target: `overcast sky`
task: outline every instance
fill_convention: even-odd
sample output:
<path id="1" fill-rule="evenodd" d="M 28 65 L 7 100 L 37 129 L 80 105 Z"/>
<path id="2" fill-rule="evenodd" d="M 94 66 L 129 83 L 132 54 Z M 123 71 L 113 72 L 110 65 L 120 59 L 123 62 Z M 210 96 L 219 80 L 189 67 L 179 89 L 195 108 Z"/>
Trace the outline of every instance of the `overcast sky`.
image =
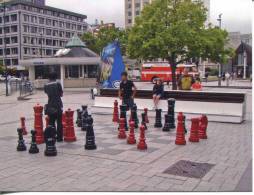
<path id="1" fill-rule="evenodd" d="M 117 26 L 124 27 L 124 0 L 46 0 L 47 4 L 48 5 L 63 9 L 80 13 L 87 15 L 88 19 L 88 23 L 94 23 L 95 19 L 102 20 L 105 22 L 115 22 Z M 220 13 L 223 13 L 222 19 L 223 19 L 222 23 L 223 27 L 230 31 L 240 31 L 243 33 L 250 33 L 252 28 L 252 0 L 211 0 L 211 21 L 213 24 L 217 24 L 217 18 Z"/>

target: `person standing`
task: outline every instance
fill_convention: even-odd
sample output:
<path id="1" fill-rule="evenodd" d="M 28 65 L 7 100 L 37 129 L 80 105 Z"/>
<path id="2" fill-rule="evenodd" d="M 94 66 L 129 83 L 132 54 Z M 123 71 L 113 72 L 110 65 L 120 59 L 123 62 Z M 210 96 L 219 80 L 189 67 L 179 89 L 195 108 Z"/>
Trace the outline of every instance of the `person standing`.
<path id="1" fill-rule="evenodd" d="M 55 124 L 57 121 L 57 140 L 58 142 L 62 142 L 63 140 L 63 130 L 62 121 L 63 105 L 61 97 L 63 96 L 63 91 L 62 87 L 60 83 L 56 81 L 57 77 L 57 75 L 55 72 L 51 72 L 49 75 L 49 83 L 44 86 L 44 90 L 48 97 L 48 103 L 45 107 L 45 114 L 48 115 L 49 119 L 49 125 L 56 127 L 56 124 Z"/>
<path id="2" fill-rule="evenodd" d="M 157 79 L 156 83 L 153 88 L 153 95 L 154 109 L 157 109 L 158 107 L 159 102 L 162 97 L 163 97 L 164 93 L 164 87 L 163 83 L 161 79 Z"/>
<path id="3" fill-rule="evenodd" d="M 178 82 L 178 86 L 179 90 L 191 90 L 192 85 L 196 82 L 195 81 L 193 77 L 194 76 L 189 75 L 189 72 L 187 68 L 185 68 L 183 74 L 179 79 Z"/>
<path id="4" fill-rule="evenodd" d="M 136 93 L 137 88 L 136 87 L 132 80 L 128 80 L 128 74 L 127 72 L 123 72 L 121 75 L 121 81 L 119 91 L 119 97 L 122 101 L 123 104 L 127 105 L 127 110 L 129 110 L 133 107 L 134 103 L 134 100 Z"/>

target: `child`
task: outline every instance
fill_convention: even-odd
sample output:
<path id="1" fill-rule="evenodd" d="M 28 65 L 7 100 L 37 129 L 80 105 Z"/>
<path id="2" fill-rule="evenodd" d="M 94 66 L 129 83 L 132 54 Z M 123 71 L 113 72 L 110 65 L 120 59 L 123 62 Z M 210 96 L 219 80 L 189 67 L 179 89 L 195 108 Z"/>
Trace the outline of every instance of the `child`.
<path id="1" fill-rule="evenodd" d="M 154 108 L 157 109 L 160 99 L 163 97 L 164 91 L 164 87 L 163 83 L 161 79 L 158 79 L 156 82 L 156 83 L 153 88 L 153 96 Z"/>
<path id="2" fill-rule="evenodd" d="M 201 91 L 202 90 L 202 86 L 201 82 L 199 78 L 197 78 L 195 82 L 192 86 L 192 90 L 197 91 Z"/>

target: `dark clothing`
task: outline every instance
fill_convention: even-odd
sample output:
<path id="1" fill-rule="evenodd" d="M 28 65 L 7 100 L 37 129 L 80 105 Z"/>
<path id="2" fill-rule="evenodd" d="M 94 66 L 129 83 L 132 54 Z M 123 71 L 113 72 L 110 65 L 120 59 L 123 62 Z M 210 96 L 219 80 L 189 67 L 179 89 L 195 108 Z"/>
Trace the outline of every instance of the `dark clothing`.
<path id="1" fill-rule="evenodd" d="M 48 107 L 52 107 L 57 109 L 59 113 L 62 112 L 63 106 L 63 104 L 61 98 L 63 96 L 63 92 L 61 84 L 57 82 L 49 82 L 49 83 L 45 85 L 44 90 L 45 92 L 48 96 Z"/>
<path id="2" fill-rule="evenodd" d="M 56 127 L 55 123 L 57 120 L 57 137 L 58 141 L 62 141 L 63 137 L 62 115 L 63 109 L 63 104 L 61 98 L 63 96 L 63 92 L 61 84 L 57 82 L 49 82 L 46 86 L 45 84 L 44 90 L 48 97 L 48 108 L 53 108 L 57 110 L 57 113 L 49 115 L 49 125 Z"/>
<path id="3" fill-rule="evenodd" d="M 134 105 L 134 101 L 133 98 L 131 98 L 127 99 L 123 98 L 123 104 L 127 105 L 127 110 L 128 110 L 132 109 Z"/>
<path id="4" fill-rule="evenodd" d="M 133 95 L 133 91 L 134 83 L 132 81 L 128 80 L 126 82 L 122 81 L 120 84 L 121 96 L 122 94 L 123 99 L 130 99 Z"/>
<path id="5" fill-rule="evenodd" d="M 52 115 L 49 115 L 49 125 L 54 126 L 57 130 L 57 140 L 62 141 L 63 137 L 63 133 L 62 118 L 62 112 Z M 57 129 L 55 123 L 57 122 Z"/>
<path id="6" fill-rule="evenodd" d="M 160 95 L 162 97 L 164 93 L 164 85 L 159 85 L 155 84 L 153 88 L 153 95 L 158 95 L 156 96 Z"/>

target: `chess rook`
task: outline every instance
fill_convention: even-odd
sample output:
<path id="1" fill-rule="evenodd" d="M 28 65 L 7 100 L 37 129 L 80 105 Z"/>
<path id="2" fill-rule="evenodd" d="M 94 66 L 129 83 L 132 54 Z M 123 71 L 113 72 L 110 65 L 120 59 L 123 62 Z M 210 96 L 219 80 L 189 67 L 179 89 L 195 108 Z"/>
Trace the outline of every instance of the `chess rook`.
<path id="1" fill-rule="evenodd" d="M 21 123 L 21 127 L 23 130 L 23 135 L 27 135 L 28 133 L 26 129 L 25 121 L 26 121 L 25 117 L 21 117 L 20 119 Z"/>
<path id="2" fill-rule="evenodd" d="M 170 130 L 170 126 L 169 121 L 170 123 L 170 118 L 168 114 L 166 114 L 165 117 L 165 123 L 163 129 L 164 132 L 169 132 Z"/>
<path id="3" fill-rule="evenodd" d="M 45 156 L 54 157 L 52 156 L 57 156 L 57 150 L 55 145 L 56 143 L 56 131 L 55 127 L 54 127 L 50 125 L 45 129 L 44 134 L 46 146 L 46 150 L 45 148 L 44 154 Z"/>
<path id="4" fill-rule="evenodd" d="M 178 145 L 186 145 L 185 135 L 183 123 L 184 118 L 183 113 L 179 113 L 178 118 L 178 122 L 176 136 L 175 144 Z"/>
<path id="5" fill-rule="evenodd" d="M 128 144 L 132 145 L 136 144 L 135 131 L 135 122 L 134 121 L 130 121 L 129 125 L 130 123 L 130 127 L 129 134 L 127 141 Z"/>
<path id="6" fill-rule="evenodd" d="M 192 123 L 191 128 L 189 141 L 192 142 L 199 142 L 199 134 L 198 130 L 199 132 L 199 127 L 200 119 L 198 118 L 193 118 L 191 119 Z"/>
<path id="7" fill-rule="evenodd" d="M 18 134 L 18 142 L 17 151 L 22 152 L 22 151 L 26 151 L 27 148 L 26 147 L 25 142 L 23 138 L 23 129 L 22 128 L 18 128 L 17 130 Z"/>
<path id="8" fill-rule="evenodd" d="M 35 154 L 39 153 L 39 148 L 37 147 L 36 140 L 36 131 L 35 130 L 31 130 L 31 145 L 29 151 L 30 154 Z"/>
<path id="9" fill-rule="evenodd" d="M 145 121 L 148 125 L 150 121 L 149 122 L 148 112 L 148 108 L 146 108 L 144 109 L 145 117 Z"/>
<path id="10" fill-rule="evenodd" d="M 114 103 L 113 117 L 112 121 L 118 123 L 119 121 L 119 113 L 118 102 L 116 99 Z"/>
<path id="11" fill-rule="evenodd" d="M 199 138 L 202 139 L 208 139 L 207 134 L 208 119 L 206 115 L 202 115 L 201 120 L 200 118 L 199 131 Z"/>
<path id="12" fill-rule="evenodd" d="M 137 146 L 138 149 L 141 150 L 147 150 L 147 147 L 145 135 L 145 127 L 142 125 L 140 128 L 140 135 L 139 142 Z"/>
<path id="13" fill-rule="evenodd" d="M 36 132 L 36 140 L 37 144 L 41 144 L 44 143 L 43 126 L 43 107 L 38 104 L 33 108 L 34 110 L 34 128 Z"/>
<path id="14" fill-rule="evenodd" d="M 64 137 L 64 141 L 67 142 L 75 142 L 76 140 L 75 132 L 74 127 L 73 117 L 74 115 L 74 111 L 73 111 L 70 109 L 69 108 L 67 112 L 66 110 L 66 123 L 67 121 L 66 129 L 66 136 Z"/>
<path id="15" fill-rule="evenodd" d="M 124 118 L 120 118 L 120 122 L 119 126 L 120 124 L 118 132 L 118 138 L 121 139 L 126 139 L 127 135 L 126 137 L 126 133 L 125 130 L 126 132 L 125 125 L 125 119 Z"/>
<path id="16" fill-rule="evenodd" d="M 88 116 L 87 120 L 88 128 L 87 126 L 86 136 L 86 140 L 85 149 L 88 150 L 93 150 L 97 149 L 97 147 L 95 143 L 95 137 L 93 125 L 93 118 L 90 116 Z"/>
<path id="17" fill-rule="evenodd" d="M 156 109 L 156 114 L 155 123 L 154 127 L 157 128 L 162 128 L 163 124 L 162 126 L 162 110 L 160 109 Z"/>

